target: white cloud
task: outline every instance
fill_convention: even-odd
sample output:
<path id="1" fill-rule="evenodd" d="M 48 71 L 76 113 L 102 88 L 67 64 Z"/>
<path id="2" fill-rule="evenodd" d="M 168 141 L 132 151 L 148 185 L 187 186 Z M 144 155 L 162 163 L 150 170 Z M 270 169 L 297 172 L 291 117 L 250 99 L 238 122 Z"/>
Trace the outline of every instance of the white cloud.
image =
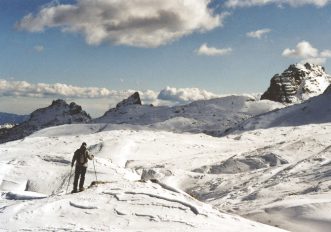
<path id="1" fill-rule="evenodd" d="M 330 0 L 227 0 L 225 3 L 226 6 L 230 8 L 245 7 L 260 6 L 274 4 L 279 6 L 288 5 L 295 7 L 297 7 L 305 5 L 314 5 L 318 7 L 322 7 L 330 3 Z"/>
<path id="2" fill-rule="evenodd" d="M 325 50 L 321 52 L 316 48 L 312 46 L 309 42 L 305 41 L 302 41 L 297 44 L 295 49 L 293 49 L 287 48 L 283 51 L 282 56 L 287 57 L 291 57 L 298 58 L 302 59 L 301 63 L 305 63 L 307 62 L 317 64 L 322 64 L 326 62 L 327 58 L 331 57 L 331 51 L 329 50 Z"/>
<path id="3" fill-rule="evenodd" d="M 316 57 L 312 58 L 309 58 L 299 61 L 304 64 L 306 63 L 309 63 L 321 65 L 325 63 L 326 62 L 326 58 L 320 57 Z"/>
<path id="4" fill-rule="evenodd" d="M 331 50 L 326 50 L 322 51 L 320 55 L 321 55 L 321 56 L 326 58 L 331 57 Z"/>
<path id="5" fill-rule="evenodd" d="M 291 49 L 287 48 L 283 51 L 282 55 L 286 57 L 298 57 L 302 58 L 317 57 L 318 55 L 318 49 L 314 48 L 310 43 L 306 41 L 303 41 L 297 44 L 295 49 Z"/>
<path id="6" fill-rule="evenodd" d="M 32 84 L 25 81 L 11 81 L 0 79 L 0 108 L 4 112 L 9 112 L 23 114 L 29 114 L 35 109 L 48 106 L 54 99 L 60 98 L 69 102 L 73 101 L 81 105 L 88 112 L 95 117 L 103 115 L 108 110 L 116 106 L 116 104 L 133 94 L 136 90 L 129 90 L 117 91 L 104 88 L 86 87 L 80 87 L 63 84 L 43 84 L 45 83 Z M 220 96 L 210 92 L 196 88 L 173 88 L 167 87 L 159 92 L 151 90 L 138 91 L 143 104 L 164 105 L 170 106 L 188 103 L 197 100 L 206 100 Z"/>
<path id="7" fill-rule="evenodd" d="M 43 98 L 53 98 L 76 99 L 97 99 L 111 98 L 118 102 L 112 102 L 115 104 L 133 94 L 137 90 L 126 90 L 120 91 L 114 90 L 110 90 L 106 88 L 88 87 L 79 87 L 60 83 L 52 84 L 38 83 L 34 84 L 24 81 L 11 81 L 0 79 L 0 97 L 20 97 Z M 174 103 L 180 102 L 187 102 L 217 97 L 218 95 L 196 88 L 173 88 L 167 87 L 159 92 L 156 92 L 152 90 L 138 91 L 142 101 L 146 104 L 158 104 L 159 100 L 164 101 L 174 101 Z M 172 105 L 173 103 L 168 103 Z"/>
<path id="8" fill-rule="evenodd" d="M 219 97 L 219 95 L 217 95 L 208 91 L 196 88 L 176 88 L 166 87 L 165 89 L 161 90 L 158 96 L 158 99 L 168 101 L 176 102 L 180 103 L 193 101 L 200 100 L 206 100 Z"/>
<path id="9" fill-rule="evenodd" d="M 36 45 L 34 48 L 35 51 L 40 53 L 41 52 L 45 51 L 44 50 L 44 46 L 42 45 Z"/>
<path id="10" fill-rule="evenodd" d="M 45 6 L 35 15 L 31 13 L 25 16 L 21 21 L 17 23 L 17 27 L 31 32 L 40 32 L 47 28 L 51 28 L 56 27 L 61 28 L 63 32 L 77 32 L 83 34 L 88 44 L 93 45 L 98 45 L 104 42 L 108 42 L 121 45 L 126 45 L 142 47 L 156 47 L 168 43 L 191 33 L 208 31 L 222 25 L 224 19 L 230 13 L 214 14 L 213 10 L 208 7 L 210 0 L 169 0 L 165 1 L 153 0 L 132 0 L 128 1 L 108 0 L 77 0 L 76 4 L 56 4 Z"/>
<path id="11" fill-rule="evenodd" d="M 271 32 L 271 29 L 265 28 L 266 29 L 261 29 L 254 31 L 253 31 L 246 33 L 247 36 L 253 38 L 261 39 L 263 35 L 264 35 Z"/>
<path id="12" fill-rule="evenodd" d="M 34 97 L 38 98 L 47 97 L 82 98 L 99 98 L 115 96 L 121 95 L 126 96 L 127 92 L 116 91 L 112 91 L 105 88 L 89 87 L 80 87 L 64 84 L 59 83 L 53 84 L 48 84 L 42 83 L 32 84 L 25 81 L 11 81 L 0 79 L 0 96 L 15 96 Z"/>
<path id="13" fill-rule="evenodd" d="M 223 56 L 231 53 L 232 52 L 232 48 L 222 48 L 208 47 L 208 45 L 209 44 L 205 43 L 201 45 L 199 49 L 196 50 L 196 52 L 198 55 L 215 56 Z"/>

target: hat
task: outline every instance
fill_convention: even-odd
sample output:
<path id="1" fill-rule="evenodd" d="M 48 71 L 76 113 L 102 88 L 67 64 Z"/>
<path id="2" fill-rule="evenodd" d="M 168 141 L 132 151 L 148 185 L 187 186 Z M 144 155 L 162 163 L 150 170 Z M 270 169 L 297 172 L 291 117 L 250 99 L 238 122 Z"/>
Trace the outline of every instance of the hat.
<path id="1" fill-rule="evenodd" d="M 86 147 L 88 145 L 84 142 L 83 141 L 82 146 Z"/>

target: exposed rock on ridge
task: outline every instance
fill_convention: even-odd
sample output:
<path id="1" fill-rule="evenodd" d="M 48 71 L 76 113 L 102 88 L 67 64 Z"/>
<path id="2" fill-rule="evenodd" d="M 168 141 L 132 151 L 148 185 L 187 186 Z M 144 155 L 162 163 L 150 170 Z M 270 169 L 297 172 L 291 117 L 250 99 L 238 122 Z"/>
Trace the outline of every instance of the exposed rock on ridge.
<path id="1" fill-rule="evenodd" d="M 134 105 L 142 105 L 142 104 L 139 93 L 137 92 L 135 92 L 135 93 L 126 99 L 125 99 L 121 102 L 116 105 L 116 108 L 119 108 L 123 106 Z"/>
<path id="2" fill-rule="evenodd" d="M 326 73 L 324 67 L 317 65 L 307 63 L 303 65 L 301 64 L 291 65 L 281 74 L 274 75 L 270 82 L 270 86 L 266 92 L 261 96 L 261 99 L 266 99 L 283 103 L 298 103 L 306 100 L 311 97 L 316 96 L 322 93 L 328 87 L 331 82 L 331 76 Z"/>
<path id="3" fill-rule="evenodd" d="M 330 94 L 331 92 L 331 83 L 326 90 L 325 89 L 324 94 Z"/>

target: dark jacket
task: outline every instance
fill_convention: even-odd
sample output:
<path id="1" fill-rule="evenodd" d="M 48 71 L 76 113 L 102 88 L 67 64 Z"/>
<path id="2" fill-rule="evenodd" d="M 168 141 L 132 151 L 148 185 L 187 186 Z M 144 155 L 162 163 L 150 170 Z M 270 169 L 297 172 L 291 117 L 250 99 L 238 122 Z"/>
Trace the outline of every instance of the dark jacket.
<path id="1" fill-rule="evenodd" d="M 88 150 L 83 146 L 81 147 L 75 151 L 72 161 L 71 166 L 73 166 L 76 161 L 76 166 L 80 166 L 87 167 L 88 165 L 88 159 L 92 160 L 94 157 L 94 156 L 89 154 Z"/>

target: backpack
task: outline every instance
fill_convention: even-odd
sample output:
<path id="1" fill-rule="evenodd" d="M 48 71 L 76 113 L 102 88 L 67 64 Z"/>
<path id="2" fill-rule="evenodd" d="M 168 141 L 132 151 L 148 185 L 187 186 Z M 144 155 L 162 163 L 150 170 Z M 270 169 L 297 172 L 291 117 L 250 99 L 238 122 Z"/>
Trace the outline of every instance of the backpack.
<path id="1" fill-rule="evenodd" d="M 76 159 L 78 164 L 83 165 L 86 163 L 87 163 L 86 151 L 82 149 L 77 149 L 75 153 L 76 153 L 76 157 L 77 157 Z"/>

